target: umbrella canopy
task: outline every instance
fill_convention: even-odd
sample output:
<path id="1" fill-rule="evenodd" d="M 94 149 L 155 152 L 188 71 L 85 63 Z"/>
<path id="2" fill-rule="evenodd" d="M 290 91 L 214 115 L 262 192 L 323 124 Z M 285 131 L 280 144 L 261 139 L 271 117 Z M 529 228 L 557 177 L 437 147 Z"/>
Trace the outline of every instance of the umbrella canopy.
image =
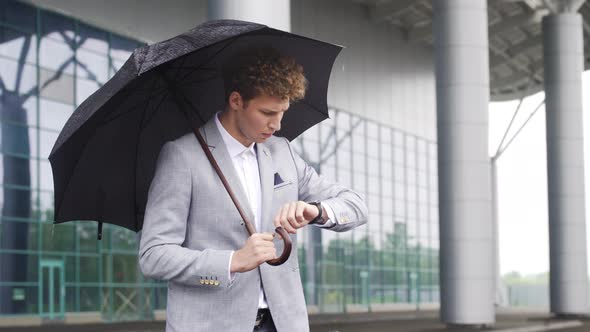
<path id="1" fill-rule="evenodd" d="M 226 104 L 223 78 L 223 67 L 232 56 L 246 49 L 271 47 L 282 54 L 290 56 L 303 66 L 309 84 L 305 99 L 292 104 L 283 119 L 281 129 L 277 134 L 291 140 L 310 127 L 328 117 L 327 90 L 331 68 L 342 47 L 248 22 L 228 20 L 206 22 L 189 31 L 165 41 L 136 49 L 115 76 L 81 104 L 66 123 L 57 140 L 49 157 L 53 172 L 55 201 L 55 223 L 77 220 L 90 220 L 118 225 L 138 232 L 142 227 L 149 186 L 153 177 L 158 154 L 165 142 L 178 138 L 201 126 Z M 183 106 L 179 109 L 179 100 Z"/>

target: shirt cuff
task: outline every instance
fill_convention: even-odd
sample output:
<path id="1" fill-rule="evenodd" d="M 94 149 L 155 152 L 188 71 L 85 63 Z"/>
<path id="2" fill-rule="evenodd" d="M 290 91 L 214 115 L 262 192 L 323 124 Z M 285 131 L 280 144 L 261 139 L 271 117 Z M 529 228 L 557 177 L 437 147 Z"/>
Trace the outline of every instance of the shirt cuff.
<path id="1" fill-rule="evenodd" d="M 321 202 L 322 207 L 326 210 L 328 216 L 328 220 L 323 225 L 315 224 L 317 227 L 324 228 L 330 228 L 336 225 L 334 212 L 330 206 L 330 205 L 324 202 Z"/>
<path id="2" fill-rule="evenodd" d="M 233 274 L 231 271 L 231 264 L 233 256 L 233 255 L 235 252 L 236 251 L 232 251 L 230 254 L 228 266 L 228 279 L 230 282 L 231 284 L 235 278 L 235 271 Z"/>

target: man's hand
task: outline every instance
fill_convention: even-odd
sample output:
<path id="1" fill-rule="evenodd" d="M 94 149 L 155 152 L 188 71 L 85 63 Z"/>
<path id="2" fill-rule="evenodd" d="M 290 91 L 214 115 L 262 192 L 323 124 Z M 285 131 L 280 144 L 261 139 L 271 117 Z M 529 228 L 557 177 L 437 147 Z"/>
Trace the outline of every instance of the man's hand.
<path id="1" fill-rule="evenodd" d="M 247 239 L 246 244 L 240 249 L 234 252 L 231 260 L 230 271 L 231 273 L 238 272 L 246 272 L 254 269 L 266 261 L 276 258 L 276 249 L 273 242 L 274 235 L 271 233 L 255 233 Z"/>
<path id="2" fill-rule="evenodd" d="M 307 225 L 311 221 L 318 216 L 319 212 L 317 207 L 302 201 L 297 201 L 283 205 L 274 218 L 274 223 L 275 227 L 282 226 L 288 233 L 295 234 L 296 230 Z"/>

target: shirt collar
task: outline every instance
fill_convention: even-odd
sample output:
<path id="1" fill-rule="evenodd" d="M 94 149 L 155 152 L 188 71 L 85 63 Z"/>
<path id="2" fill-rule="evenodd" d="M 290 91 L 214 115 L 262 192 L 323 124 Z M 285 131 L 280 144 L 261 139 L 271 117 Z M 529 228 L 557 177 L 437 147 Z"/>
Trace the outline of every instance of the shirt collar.
<path id="1" fill-rule="evenodd" d="M 236 139 L 224 128 L 219 119 L 220 112 L 215 113 L 215 122 L 225 144 L 231 158 L 233 158 L 247 150 L 249 150 L 256 157 L 256 152 L 254 147 L 255 143 L 253 142 L 250 146 L 246 147 Z"/>

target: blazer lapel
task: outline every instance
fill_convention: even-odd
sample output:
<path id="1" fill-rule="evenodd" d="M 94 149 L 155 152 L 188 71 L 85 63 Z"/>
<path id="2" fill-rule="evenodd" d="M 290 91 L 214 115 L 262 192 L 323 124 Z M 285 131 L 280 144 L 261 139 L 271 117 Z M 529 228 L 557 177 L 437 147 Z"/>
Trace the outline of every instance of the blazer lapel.
<path id="1" fill-rule="evenodd" d="M 274 170 L 272 158 L 269 150 L 264 143 L 257 144 L 257 157 L 259 168 L 261 187 L 262 213 L 261 218 L 261 227 L 263 232 L 274 232 L 274 226 L 273 221 L 274 215 L 271 215 L 272 211 L 271 210 L 273 202 L 273 192 Z"/>
<path id="2" fill-rule="evenodd" d="M 211 152 L 214 157 L 231 188 L 241 207 L 252 226 L 256 229 L 254 215 L 251 209 L 246 193 L 236 172 L 233 163 L 225 145 L 222 137 L 218 129 L 214 118 L 211 118 L 201 129 L 203 136 L 209 147 Z M 226 191 L 226 190 L 221 183 L 221 187 L 220 190 Z"/>

